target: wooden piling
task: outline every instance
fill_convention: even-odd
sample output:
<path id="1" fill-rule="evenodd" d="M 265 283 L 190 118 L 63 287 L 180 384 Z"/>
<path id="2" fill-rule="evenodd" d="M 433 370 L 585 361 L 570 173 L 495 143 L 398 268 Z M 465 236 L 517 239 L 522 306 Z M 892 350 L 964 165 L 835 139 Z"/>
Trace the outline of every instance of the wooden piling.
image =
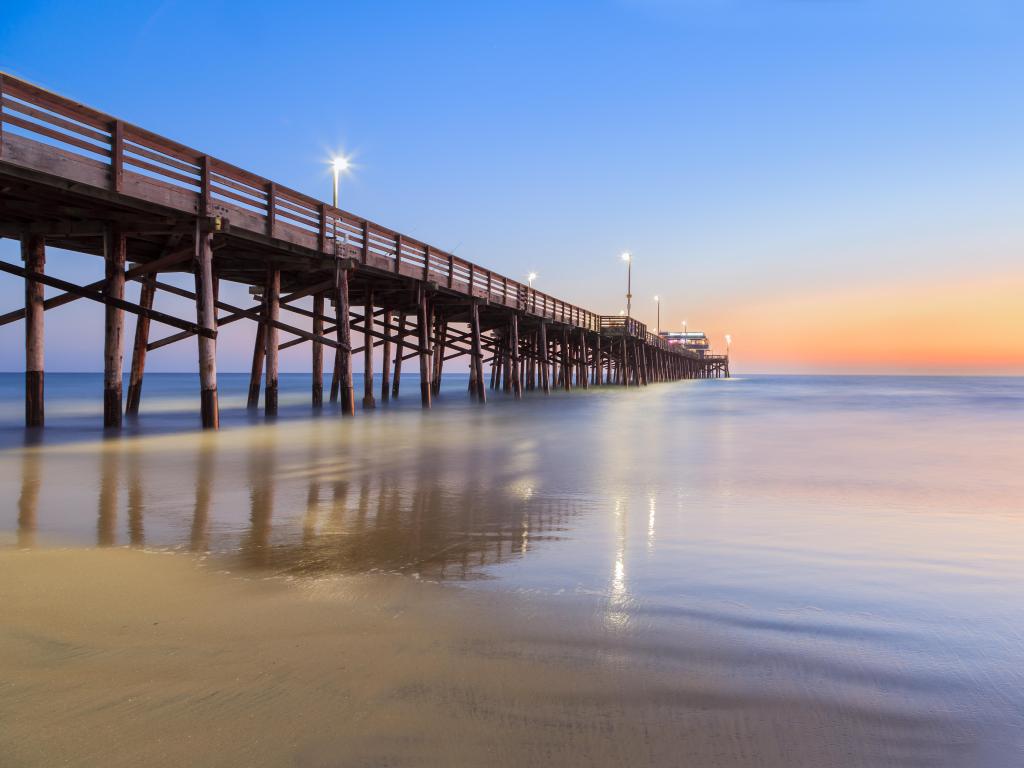
<path id="1" fill-rule="evenodd" d="M 435 397 L 439 395 L 442 381 L 444 357 L 446 346 L 448 321 L 446 316 L 438 311 L 438 316 L 436 320 L 436 332 L 434 348 L 432 379 L 433 394 Z"/>
<path id="2" fill-rule="evenodd" d="M 25 341 L 26 357 L 25 380 L 25 423 L 27 427 L 42 427 L 44 423 L 44 380 L 45 358 L 44 307 L 44 285 L 37 281 L 25 279 Z M 45 238 L 40 235 L 25 235 L 21 241 L 22 260 L 25 264 L 25 268 L 31 272 L 43 273 L 45 269 Z"/>
<path id="3" fill-rule="evenodd" d="M 549 394 L 550 390 L 549 348 L 546 329 L 548 323 L 541 321 L 539 327 L 539 333 L 540 375 L 544 394 Z"/>
<path id="4" fill-rule="evenodd" d="M 398 330 L 398 335 L 396 343 L 392 389 L 392 397 L 397 399 L 399 395 L 401 374 L 405 347 L 406 317 L 404 309 L 399 315 Z"/>
<path id="5" fill-rule="evenodd" d="M 117 306 L 107 303 L 105 311 L 104 378 L 104 428 L 119 428 L 122 423 L 122 383 L 124 310 Z M 120 228 L 115 225 L 107 225 L 104 234 L 104 248 L 105 268 L 104 295 L 117 300 L 123 300 L 125 279 L 126 239 Z"/>
<path id="6" fill-rule="evenodd" d="M 266 305 L 265 356 L 265 382 L 264 386 L 265 414 L 269 417 L 277 416 L 278 406 L 278 361 L 279 329 L 273 324 L 279 320 L 280 304 L 280 270 L 273 266 L 268 269 L 264 297 Z"/>
<path id="7" fill-rule="evenodd" d="M 419 290 L 418 322 L 419 344 L 421 402 L 423 408 L 430 408 L 432 388 L 431 375 L 431 364 L 430 331 L 432 323 L 431 311 L 425 289 L 421 286 Z"/>
<path id="8" fill-rule="evenodd" d="M 478 301 L 472 300 L 470 307 L 471 347 L 471 363 L 475 388 L 474 394 L 481 404 L 486 402 L 486 392 L 483 381 L 484 376 L 483 367 L 482 344 Z"/>
<path id="9" fill-rule="evenodd" d="M 522 385 L 520 365 L 521 365 L 521 358 L 519 346 L 519 335 L 518 314 L 512 314 L 510 321 L 510 362 L 512 381 L 512 387 L 514 399 L 522 399 Z"/>
<path id="10" fill-rule="evenodd" d="M 338 262 L 335 272 L 336 339 L 339 345 L 336 367 L 342 416 L 354 416 L 354 390 L 352 365 L 349 288 L 349 271 Z"/>
<path id="11" fill-rule="evenodd" d="M 315 339 L 312 343 L 312 365 L 311 402 L 313 408 L 321 408 L 323 404 L 323 345 Z M 324 326 L 324 295 L 321 291 L 313 295 L 313 309 L 312 330 L 313 334 L 318 337 L 323 336 Z"/>
<path id="12" fill-rule="evenodd" d="M 215 332 L 217 327 L 215 289 L 212 262 L 213 233 L 209 232 L 201 232 L 197 222 L 196 229 L 196 251 L 194 264 L 197 322 L 200 327 Z M 201 394 L 201 422 L 204 429 L 217 429 L 219 425 L 219 411 L 217 389 L 216 338 L 204 335 L 197 335 Z"/>
<path id="13" fill-rule="evenodd" d="M 150 326 L 150 318 L 143 314 L 136 317 L 136 322 L 128 390 L 126 398 L 126 414 L 134 416 L 138 414 L 141 401 L 141 391 L 144 374 Z M 139 306 L 145 309 L 152 309 L 156 289 L 153 275 L 148 275 L 142 282 L 140 290 Z"/>
<path id="14" fill-rule="evenodd" d="M 571 349 L 569 339 L 569 332 L 567 328 L 563 328 L 561 338 L 562 366 L 562 383 L 566 392 L 571 391 L 572 387 L 571 356 Z"/>
<path id="15" fill-rule="evenodd" d="M 247 406 L 250 410 L 258 408 L 264 362 L 266 355 L 266 331 L 267 325 L 265 321 L 267 313 L 266 296 L 261 300 L 260 319 L 257 324 L 251 367 Z"/>
<path id="16" fill-rule="evenodd" d="M 374 311 L 373 288 L 368 285 L 365 292 L 364 311 L 364 347 L 363 362 L 364 392 L 362 404 L 365 411 L 374 409 L 376 405 L 374 391 L 373 350 L 373 341 Z"/>
<path id="17" fill-rule="evenodd" d="M 391 341 L 392 327 L 391 323 L 392 315 L 392 311 L 390 307 L 385 307 L 383 317 L 383 331 L 384 337 L 382 345 L 382 369 L 381 401 L 386 402 L 389 400 L 391 391 L 390 371 L 391 361 Z"/>

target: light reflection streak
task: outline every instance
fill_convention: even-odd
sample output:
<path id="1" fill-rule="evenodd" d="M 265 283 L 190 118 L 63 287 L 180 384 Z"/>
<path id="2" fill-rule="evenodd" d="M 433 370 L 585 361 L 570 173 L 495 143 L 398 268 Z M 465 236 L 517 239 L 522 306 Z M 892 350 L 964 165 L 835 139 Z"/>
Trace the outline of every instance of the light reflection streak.
<path id="1" fill-rule="evenodd" d="M 649 509 L 647 533 L 647 549 L 648 553 L 654 552 L 655 536 L 656 502 L 656 498 L 652 495 L 649 500 Z"/>
<path id="2" fill-rule="evenodd" d="M 626 578 L 625 554 L 627 539 L 627 518 L 625 504 L 621 498 L 615 498 L 614 514 L 616 526 L 615 549 L 614 561 L 609 596 L 609 609 L 606 613 L 605 620 L 609 628 L 621 630 L 628 626 L 630 618 L 628 608 L 630 601 Z"/>

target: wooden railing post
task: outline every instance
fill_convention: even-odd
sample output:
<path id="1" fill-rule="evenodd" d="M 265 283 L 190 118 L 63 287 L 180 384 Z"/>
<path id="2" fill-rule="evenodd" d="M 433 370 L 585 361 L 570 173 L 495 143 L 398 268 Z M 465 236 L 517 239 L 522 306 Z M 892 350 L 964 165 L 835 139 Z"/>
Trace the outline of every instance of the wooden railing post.
<path id="1" fill-rule="evenodd" d="M 319 209 L 318 249 L 321 254 L 326 253 L 327 212 L 327 207 L 326 203 L 321 203 Z"/>
<path id="2" fill-rule="evenodd" d="M 266 187 L 267 203 L 267 208 L 266 231 L 267 236 L 273 238 L 275 235 L 276 211 L 275 201 L 276 195 L 276 186 L 274 182 L 269 182 Z"/>
<path id="3" fill-rule="evenodd" d="M 115 192 L 121 192 L 123 188 L 124 141 L 124 136 L 123 123 L 119 120 L 115 120 L 111 127 L 111 178 L 112 186 Z"/>
<path id="4" fill-rule="evenodd" d="M 0 73 L 0 158 L 2 158 L 4 154 L 4 128 L 3 113 L 2 100 L 4 93 L 4 76 Z"/>

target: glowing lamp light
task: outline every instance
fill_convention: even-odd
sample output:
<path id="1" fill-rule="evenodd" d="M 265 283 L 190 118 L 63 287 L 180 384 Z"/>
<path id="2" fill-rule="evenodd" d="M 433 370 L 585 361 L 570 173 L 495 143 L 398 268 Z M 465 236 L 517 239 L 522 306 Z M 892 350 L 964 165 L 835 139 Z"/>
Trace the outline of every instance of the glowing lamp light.
<path id="1" fill-rule="evenodd" d="M 344 173 L 350 166 L 350 162 L 348 158 L 344 156 L 338 156 L 332 159 L 332 166 L 334 171 L 338 173 Z"/>
<path id="2" fill-rule="evenodd" d="M 537 274 L 534 272 L 530 272 L 528 276 L 528 281 L 531 288 L 532 288 L 534 280 L 537 278 Z"/>
<path id="3" fill-rule="evenodd" d="M 623 252 L 621 255 L 622 260 L 628 262 L 632 261 L 631 260 L 631 254 L 628 252 Z"/>

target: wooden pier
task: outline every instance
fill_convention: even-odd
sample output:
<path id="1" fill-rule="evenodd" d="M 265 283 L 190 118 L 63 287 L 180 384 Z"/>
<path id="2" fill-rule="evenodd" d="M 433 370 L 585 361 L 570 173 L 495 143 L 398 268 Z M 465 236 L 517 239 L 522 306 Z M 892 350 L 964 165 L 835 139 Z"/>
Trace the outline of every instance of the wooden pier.
<path id="1" fill-rule="evenodd" d="M 438 394 L 446 361 L 470 356 L 469 396 L 485 403 L 488 389 L 519 398 L 528 390 L 573 389 L 604 385 L 633 386 L 683 379 L 728 376 L 728 358 L 706 357 L 670 345 L 633 318 L 604 316 L 568 303 L 437 248 L 5 74 L 0 74 L 0 236 L 21 241 L 22 266 L 0 261 L 0 270 L 25 280 L 25 307 L 0 315 L 0 325 L 24 319 L 26 338 L 26 425 L 44 424 L 44 311 L 84 298 L 105 306 L 104 375 L 104 426 L 114 428 L 140 408 L 147 354 L 177 341 L 197 339 L 202 426 L 218 427 L 217 334 L 219 327 L 245 319 L 256 324 L 248 406 L 257 408 L 262 387 L 266 414 L 277 414 L 279 350 L 310 343 L 313 406 L 323 405 L 324 349 L 332 372 L 328 398 L 347 416 L 356 412 L 352 357 L 362 353 L 364 370 L 363 409 L 375 408 L 374 349 L 382 351 L 380 401 L 399 396 L 404 362 L 417 359 L 423 408 Z M 85 286 L 46 273 L 47 245 L 104 258 L 105 279 Z M 195 317 L 183 319 L 152 309 L 158 291 L 194 301 Z M 125 312 L 137 315 L 126 403 L 122 391 Z M 247 284 L 256 304 L 242 307 L 219 300 L 221 281 Z M 184 289 L 160 279 L 168 273 L 192 273 L 195 290 Z M 126 283 L 138 283 L 138 301 L 126 299 Z M 153 322 L 175 331 L 152 339 Z M 44 301 L 44 285 L 62 292 Z M 296 325 L 292 317 L 304 318 L 311 330 Z M 361 335 L 361 346 L 353 346 L 352 330 Z"/>

